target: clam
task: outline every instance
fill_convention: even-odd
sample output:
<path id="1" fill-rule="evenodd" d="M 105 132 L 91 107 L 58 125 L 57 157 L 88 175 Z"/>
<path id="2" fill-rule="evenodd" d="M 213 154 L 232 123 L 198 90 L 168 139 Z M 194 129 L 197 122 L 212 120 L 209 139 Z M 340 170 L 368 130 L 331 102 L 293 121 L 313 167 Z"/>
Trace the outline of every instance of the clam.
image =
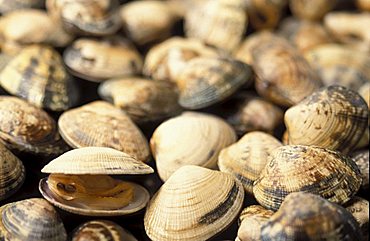
<path id="1" fill-rule="evenodd" d="M 0 141 L 8 148 L 12 150 L 28 152 L 29 153 L 45 155 L 52 155 L 59 154 L 67 150 L 68 148 L 59 135 L 55 121 L 45 112 L 33 105 L 28 103 L 21 99 L 14 97 L 4 96 L 0 96 Z"/>
<path id="2" fill-rule="evenodd" d="M 207 57 L 214 57 L 218 56 L 217 52 L 212 48 L 207 46 L 198 40 L 194 39 L 189 39 L 178 37 L 172 37 L 151 48 L 146 56 L 144 66 L 143 73 L 147 76 L 149 76 L 156 80 L 165 80 L 174 82 L 179 74 L 185 66 L 189 60 L 193 59 L 193 58 L 202 56 Z"/>
<path id="3" fill-rule="evenodd" d="M 14 194 L 19 190 L 23 183 L 25 179 L 25 168 L 20 160 L 8 150 L 0 142 L 0 200 L 6 199 Z"/>
<path id="4" fill-rule="evenodd" d="M 362 177 L 362 183 L 361 188 L 365 190 L 368 190 L 369 188 L 369 151 L 370 150 L 367 149 L 363 150 L 357 151 L 351 154 L 351 156 L 354 162 L 355 162 L 359 169 Z"/>
<path id="5" fill-rule="evenodd" d="M 165 1 L 151 0 L 147 1 L 139 1 L 123 4 L 120 10 L 120 13 L 124 30 L 129 38 L 139 45 L 147 44 L 156 41 L 162 40 L 170 35 L 171 30 L 177 19 L 177 17 L 170 7 Z"/>
<path id="6" fill-rule="evenodd" d="M 265 133 L 255 131 L 257 132 L 251 132 L 246 134 L 237 142 L 228 147 L 224 148 L 220 153 L 218 160 L 218 165 L 221 171 L 229 173 L 235 176 L 243 185 L 246 192 L 253 194 L 253 184 L 260 174 L 268 162 L 268 158 L 271 154 L 273 150 L 283 145 L 277 139 L 270 135 Z"/>
<path id="7" fill-rule="evenodd" d="M 79 107 L 65 112 L 60 116 L 58 123 L 60 133 L 64 140 L 73 148 L 78 148 L 92 146 L 108 147 L 125 152 L 139 160 L 144 162 L 148 161 L 149 155 L 149 147 L 146 139 L 140 130 L 125 113 L 118 108 L 107 102 L 103 101 L 95 101 Z"/>
<path id="8" fill-rule="evenodd" d="M 184 107 L 190 109 L 198 109 L 206 107 L 226 99 L 237 91 L 241 87 L 250 85 L 252 82 L 252 70 L 250 66 L 242 62 L 229 58 L 222 58 L 198 57 L 190 60 L 181 72 L 176 80 L 180 94 L 179 100 L 179 104 Z"/>
<path id="9" fill-rule="evenodd" d="M 235 241 L 260 241 L 260 238 L 262 225 L 264 225 L 275 212 L 266 209 L 261 206 L 257 205 L 253 205 L 244 209 L 241 214 L 239 218 L 240 224 L 238 231 L 237 237 Z"/>
<path id="10" fill-rule="evenodd" d="M 184 18 L 185 17 L 187 12 L 198 5 L 206 3 L 209 0 L 166 0 L 167 5 L 171 8 L 172 12 L 178 17 L 180 18 Z"/>
<path id="11" fill-rule="evenodd" d="M 118 36 L 110 36 L 112 37 L 107 37 L 100 40 L 95 39 L 81 38 L 76 41 L 64 51 L 63 59 L 66 65 L 71 71 L 75 75 L 91 81 L 100 82 L 106 79 L 137 74 L 141 72 L 143 63 L 140 55 L 133 45 L 123 38 Z"/>
<path id="12" fill-rule="evenodd" d="M 370 0 L 356 0 L 355 2 L 357 6 L 360 10 L 366 11 L 370 11 Z"/>
<path id="13" fill-rule="evenodd" d="M 55 209 L 46 200 L 39 198 L 33 198 L 3 205 L 5 206 L 0 207 L 0 240 L 23 241 L 67 241 L 67 233 L 59 216 Z"/>
<path id="14" fill-rule="evenodd" d="M 0 0 L 0 13 L 4 14 L 4 13 L 17 10 L 18 9 L 37 8 L 42 8 L 44 5 L 45 0 Z"/>
<path id="15" fill-rule="evenodd" d="M 254 183 L 253 190 L 255 197 L 260 204 L 266 208 L 274 210 L 278 209 L 285 198 L 289 193 L 303 191 L 319 195 L 334 203 L 343 204 L 350 200 L 360 188 L 362 179 L 358 167 L 352 159 L 348 158 L 337 152 L 322 148 L 313 146 L 293 145 L 287 145 L 275 149 L 270 156 L 266 165 L 259 177 Z"/>
<path id="16" fill-rule="evenodd" d="M 95 220 L 84 223 L 78 227 L 76 229 L 73 233 L 71 241 L 108 241 L 106 240 L 113 241 L 137 241 L 137 239 L 130 233 L 117 224 L 111 221 L 105 220 Z"/>
<path id="17" fill-rule="evenodd" d="M 114 34 L 121 26 L 121 20 L 119 16 L 119 0 L 95 0 L 91 1 L 81 0 L 46 0 L 46 7 L 48 12 L 56 21 L 60 21 L 63 25 L 65 29 L 69 32 L 81 35 L 93 35 L 98 36 Z"/>
<path id="18" fill-rule="evenodd" d="M 345 208 L 352 214 L 357 221 L 360 227 L 363 236 L 363 240 L 368 240 L 369 232 L 369 201 L 365 199 L 355 196 L 355 197 L 351 199 L 348 203 L 345 204 Z"/>
<path id="19" fill-rule="evenodd" d="M 12 58 L 2 70 L 0 74 L 0 85 L 9 93 L 20 97 L 37 106 L 55 111 L 60 111 L 68 109 L 76 103 L 78 96 L 77 90 L 74 81 L 64 68 L 62 60 L 58 52 L 56 52 L 53 48 L 41 45 L 33 45 L 24 48 L 16 57 Z"/>
<path id="20" fill-rule="evenodd" d="M 189 165 L 180 168 L 166 181 L 153 197 L 148 205 L 144 219 L 144 224 L 146 233 L 152 240 L 163 241 L 174 241 L 179 240 L 196 241 L 207 240 L 229 226 L 237 216 L 242 206 L 244 195 L 243 188 L 241 184 L 228 174 L 196 166 Z"/>
<path id="21" fill-rule="evenodd" d="M 313 0 L 309 1 L 303 0 L 290 0 L 289 2 L 289 6 L 291 11 L 293 15 L 299 18 L 312 21 L 317 21 L 323 18 L 325 14 L 334 8 L 336 4 L 337 0 Z"/>
<path id="22" fill-rule="evenodd" d="M 185 33 L 187 37 L 196 38 L 208 44 L 229 52 L 236 48 L 242 37 L 247 26 L 247 15 L 243 8 L 243 0 L 216 0 L 212 1 L 208 1 L 201 5 L 196 5 L 196 7 L 189 10 L 185 17 Z"/>
<path id="23" fill-rule="evenodd" d="M 178 95 L 174 88 L 174 86 L 166 82 L 154 81 L 154 80 L 136 77 L 129 78 L 124 78 L 114 79 L 106 81 L 100 85 L 98 91 L 100 96 L 108 101 L 112 101 L 114 105 L 122 109 L 136 122 L 140 122 L 151 121 L 165 118 L 180 111 L 181 109 L 177 102 L 178 102 Z"/>
<path id="24" fill-rule="evenodd" d="M 39 189 L 44 198 L 56 206 L 71 213 L 90 216 L 111 216 L 131 214 L 144 208 L 149 200 L 149 193 L 145 188 L 137 184 L 113 178 L 108 175 L 147 174 L 154 172 L 152 168 L 125 153 L 110 148 L 102 147 L 86 147 L 69 151 L 48 163 L 40 172 L 51 173 L 48 177 L 41 180 L 39 184 Z"/>
<path id="25" fill-rule="evenodd" d="M 154 132 L 150 142 L 151 149 L 155 160 L 159 176 L 163 181 L 167 180 L 173 172 L 185 165 L 196 165 L 211 168 L 217 168 L 217 160 L 219 153 L 224 147 L 228 146 L 236 141 L 236 135 L 233 129 L 223 120 L 215 116 L 207 114 L 192 112 L 187 112 L 177 117 L 172 118 L 162 123 Z"/>
<path id="26" fill-rule="evenodd" d="M 367 104 L 357 92 L 351 90 L 341 86 L 330 86 L 312 94 L 301 102 L 287 110 L 284 118 L 288 133 L 289 144 L 314 145 L 347 153 L 357 145 L 368 127 L 368 115 L 369 113 Z"/>
<path id="27" fill-rule="evenodd" d="M 366 102 L 369 107 L 370 110 L 370 83 L 365 83 L 364 85 L 360 87 L 359 91 L 358 91 L 359 93 L 363 98 Z"/>
<path id="28" fill-rule="evenodd" d="M 335 241 L 343 241 L 362 240 L 360 228 L 353 216 L 344 208 L 328 201 L 317 195 L 301 192 L 296 193 L 292 193 L 288 195 L 278 211 L 270 218 L 268 222 L 263 225 L 261 232 L 261 240 L 291 240 L 312 241 L 316 240 Z"/>

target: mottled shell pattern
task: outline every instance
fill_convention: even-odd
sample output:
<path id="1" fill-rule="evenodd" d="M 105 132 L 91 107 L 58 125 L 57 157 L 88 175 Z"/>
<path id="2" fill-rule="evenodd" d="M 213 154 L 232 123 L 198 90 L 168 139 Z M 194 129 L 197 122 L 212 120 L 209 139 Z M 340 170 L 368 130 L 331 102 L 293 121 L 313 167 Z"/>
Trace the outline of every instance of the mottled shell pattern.
<path id="1" fill-rule="evenodd" d="M 275 149 L 270 156 L 267 164 L 257 180 L 254 183 L 253 192 L 257 201 L 263 206 L 268 209 L 277 210 L 288 194 L 294 192 L 303 191 L 319 195 L 334 203 L 343 204 L 350 200 L 360 188 L 362 179 L 358 168 L 352 159 L 348 158 L 337 152 L 318 147 L 297 145 L 287 145 Z"/>
<path id="2" fill-rule="evenodd" d="M 106 81 L 99 86 L 98 93 L 105 100 L 113 102 L 113 104 L 123 110 L 136 122 L 152 121 L 165 118 L 179 112 L 181 108 L 178 104 L 178 95 L 173 84 L 166 82 L 157 81 L 138 77 L 132 77 L 130 78 L 124 78 L 114 79 Z"/>
<path id="3" fill-rule="evenodd" d="M 0 0 L 0 13 L 4 14 L 4 13 L 12 11 L 19 9 L 38 8 L 42 8 L 44 4 L 45 1 L 43 0 Z"/>
<path id="4" fill-rule="evenodd" d="M 170 119 L 162 123 L 154 132 L 150 141 L 150 145 L 156 164 L 159 176 L 164 181 L 168 179 L 172 173 L 182 166 L 187 165 L 196 165 L 213 169 L 217 167 L 217 159 L 220 151 L 236 141 L 236 135 L 232 127 L 223 120 L 215 116 L 201 113 L 191 112 L 186 112 L 181 115 Z"/>
<path id="5" fill-rule="evenodd" d="M 228 174 L 196 166 L 184 166 L 176 171 L 162 186 L 153 197 L 148 205 L 144 219 L 144 224 L 147 235 L 153 240 L 162 241 L 171 241 L 182 240 L 193 241 L 206 240 L 220 232 L 228 226 L 238 215 L 243 203 L 244 193 L 242 185 Z"/>
<path id="6" fill-rule="evenodd" d="M 59 135 L 55 121 L 44 111 L 31 104 L 30 104 L 23 100 L 16 97 L 0 96 L 0 141 L 8 148 L 12 150 L 23 151 L 34 154 L 51 155 L 56 155 L 65 152 L 68 148 L 67 146 Z"/>
<path id="7" fill-rule="evenodd" d="M 23 48 L 18 55 L 9 61 L 7 65 L 3 68 L 0 74 L 0 84 L 9 93 L 20 97 L 37 106 L 55 111 L 60 111 L 68 109 L 76 103 L 78 96 L 77 89 L 73 80 L 64 67 L 62 59 L 57 51 L 50 47 L 39 45 L 34 45 Z"/>
<path id="8" fill-rule="evenodd" d="M 95 101 L 79 107 L 65 112 L 60 116 L 58 123 L 60 133 L 64 140 L 73 148 L 77 148 L 93 146 L 108 147 L 124 152 L 134 157 L 139 160 L 144 162 L 148 161 L 150 153 L 148 144 L 146 139 L 141 131 L 123 111 L 109 103 L 104 101 Z"/>
<path id="9" fill-rule="evenodd" d="M 218 160 L 218 165 L 221 171 L 234 175 L 243 185 L 246 192 L 253 194 L 253 184 L 260 174 L 268 162 L 268 158 L 274 149 L 283 145 L 277 139 L 270 135 L 265 133 L 255 131 L 257 132 L 250 132 L 246 134 L 237 142 L 228 147 L 224 148 L 220 153 Z"/>
<path id="10" fill-rule="evenodd" d="M 14 155 L 5 147 L 0 142 L 0 200 L 6 199 L 18 191 L 24 182 L 25 178 L 25 168 L 21 161 Z"/>
<path id="11" fill-rule="evenodd" d="M 368 240 L 369 236 L 369 201 L 363 198 L 355 196 L 347 203 L 346 203 L 344 207 L 350 212 L 357 221 L 360 227 L 363 236 L 363 240 Z"/>
<path id="12" fill-rule="evenodd" d="M 292 193 L 288 195 L 278 211 L 263 225 L 261 232 L 261 240 L 265 241 L 282 240 L 292 240 L 313 241 L 319 240 L 328 241 L 332 240 L 351 241 L 355 240 L 362 241 L 361 231 L 357 222 L 353 216 L 344 208 L 316 195 L 302 192 Z"/>
<path id="13" fill-rule="evenodd" d="M 334 8 L 336 4 L 337 0 L 312 0 L 308 1 L 302 0 L 289 0 L 289 5 L 291 12 L 292 10 L 293 15 L 299 18 L 312 21 L 317 21 L 323 18 L 325 14 Z"/>
<path id="14" fill-rule="evenodd" d="M 362 177 L 362 181 L 361 188 L 365 190 L 368 190 L 369 188 L 369 150 L 367 149 L 363 150 L 360 150 L 355 152 L 351 154 L 351 156 L 354 162 L 355 162 L 359 169 Z"/>
<path id="15" fill-rule="evenodd" d="M 118 36 L 110 36 L 100 40 L 96 39 L 81 38 L 77 40 L 69 47 L 64 51 L 63 58 L 67 67 L 70 69 L 73 74 L 80 77 L 91 81 L 100 82 L 106 79 L 124 76 L 139 74 L 141 71 L 143 63 L 142 58 L 136 49 L 128 40 Z"/>
<path id="16" fill-rule="evenodd" d="M 5 206 L 0 207 L 0 240 L 23 241 L 27 240 L 30 241 L 67 241 L 67 233 L 59 216 L 55 209 L 46 200 L 39 198 L 32 198 L 4 205 Z"/>
<path id="17" fill-rule="evenodd" d="M 298 104 L 288 109 L 285 113 L 284 121 L 288 132 L 289 144 L 314 145 L 347 153 L 357 145 L 368 126 L 368 117 L 369 113 L 367 104 L 358 93 L 341 86 L 329 86 L 314 93 Z"/>

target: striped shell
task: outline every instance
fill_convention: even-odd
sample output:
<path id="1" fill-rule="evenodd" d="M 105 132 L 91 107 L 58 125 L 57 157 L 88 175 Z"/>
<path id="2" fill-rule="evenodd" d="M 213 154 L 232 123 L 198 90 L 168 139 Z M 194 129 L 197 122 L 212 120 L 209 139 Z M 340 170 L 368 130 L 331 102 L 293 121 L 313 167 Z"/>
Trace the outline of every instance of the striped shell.
<path id="1" fill-rule="evenodd" d="M 16 97 L 0 96 L 0 141 L 8 148 L 12 150 L 23 151 L 34 154 L 51 155 L 56 155 L 65 152 L 68 148 L 62 139 L 59 135 L 55 121 L 44 111 Z"/>
<path id="2" fill-rule="evenodd" d="M 368 240 L 369 234 L 369 201 L 365 199 L 355 196 L 355 197 L 351 199 L 348 203 L 345 204 L 345 208 L 350 212 L 357 221 L 360 227 L 363 236 L 363 240 Z"/>
<path id="3" fill-rule="evenodd" d="M 66 65 L 71 71 L 75 75 L 88 80 L 96 82 L 100 82 L 106 79 L 137 74 L 140 73 L 143 65 L 141 56 L 132 44 L 128 40 L 118 36 L 112 36 L 101 39 L 101 40 L 89 38 L 81 38 L 73 42 L 73 44 L 66 49 L 63 56 Z"/>
<path id="4" fill-rule="evenodd" d="M 36 8 L 42 8 L 44 4 L 44 0 L 0 0 L 0 13 L 4 13 L 12 11 L 19 9 Z"/>
<path id="5" fill-rule="evenodd" d="M 60 111 L 68 109 L 76 103 L 77 95 L 77 89 L 70 75 L 68 74 L 63 66 L 62 60 L 58 52 L 50 47 L 39 45 L 32 45 L 25 48 L 4 67 L 0 74 L 0 85 L 9 93 L 23 98 L 37 106 L 55 111 Z"/>
<path id="6" fill-rule="evenodd" d="M 59 216 L 55 209 L 46 200 L 39 198 L 32 198 L 4 205 L 5 206 L 0 207 L 0 240 L 23 241 L 67 241 L 67 233 Z"/>
<path id="7" fill-rule="evenodd" d="M 347 153 L 357 145 L 368 126 L 368 117 L 369 113 L 367 104 L 358 93 L 341 86 L 330 86 L 314 93 L 298 104 L 292 107 L 285 112 L 285 123 L 288 133 L 289 144 L 314 145 Z"/>
<path id="8" fill-rule="evenodd" d="M 181 108 L 178 104 L 178 95 L 175 89 L 175 86 L 166 82 L 154 81 L 154 80 L 137 77 L 131 77 L 129 78 L 124 78 L 114 79 L 106 81 L 99 86 L 98 93 L 105 100 L 113 102 L 113 104 L 123 110 L 136 122 L 152 121 L 165 118 L 179 112 Z"/>
<path id="9" fill-rule="evenodd" d="M 316 21 L 322 19 L 324 15 L 335 7 L 337 0 L 312 0 L 308 1 L 304 0 L 290 0 L 289 3 L 290 10 L 291 10 L 293 15 L 299 18 L 311 21 Z"/>
<path id="10" fill-rule="evenodd" d="M 268 162 L 268 158 L 274 149 L 283 145 L 271 135 L 261 132 L 250 132 L 246 134 L 237 142 L 228 147 L 224 148 L 220 153 L 218 160 L 218 165 L 221 171 L 229 173 L 235 176 L 243 185 L 246 192 L 253 194 L 253 184 L 260 174 Z"/>
<path id="11" fill-rule="evenodd" d="M 20 160 L 8 150 L 0 143 L 0 200 L 6 199 L 18 191 L 22 185 L 25 179 L 25 168 Z"/>
<path id="12" fill-rule="evenodd" d="M 60 133 L 63 138 L 71 147 L 76 148 L 92 146 L 109 147 L 125 152 L 139 160 L 144 162 L 148 161 L 149 155 L 149 147 L 146 139 L 140 130 L 125 113 L 107 102 L 101 101 L 95 101 L 79 107 L 65 112 L 60 116 L 58 123 Z"/>
<path id="13" fill-rule="evenodd" d="M 362 177 L 362 181 L 361 188 L 365 190 L 368 190 L 369 188 L 369 151 L 370 150 L 367 149 L 363 150 L 357 151 L 351 154 L 351 156 L 354 162 L 355 162 L 359 169 Z"/>
<path id="14" fill-rule="evenodd" d="M 355 240 L 362 241 L 361 232 L 358 224 L 351 214 L 344 208 L 326 200 L 317 195 L 301 192 L 289 194 L 277 212 L 270 218 L 268 222 L 263 225 L 261 232 L 261 241 L 286 240 L 315 241 L 317 240 L 328 241 L 350 241 Z"/>
<path id="15" fill-rule="evenodd" d="M 154 132 L 150 142 L 151 149 L 155 160 L 159 176 L 164 181 L 168 179 L 172 173 L 182 166 L 187 165 L 195 165 L 210 168 L 216 168 L 218 155 L 222 148 L 228 146 L 236 141 L 236 135 L 233 129 L 223 120 L 215 116 L 201 113 L 190 112 L 187 112 L 177 117 L 169 119 L 161 124 Z"/>
<path id="16" fill-rule="evenodd" d="M 359 169 L 352 159 L 346 157 L 337 152 L 318 147 L 297 145 L 289 145 L 280 147 L 274 150 L 268 159 L 268 163 L 258 179 L 254 183 L 253 192 L 258 202 L 263 206 L 269 209 L 277 210 L 288 194 L 294 192 L 302 191 L 317 194 L 325 198 L 334 203 L 343 204 L 348 201 L 359 189 L 362 181 Z"/>
<path id="17" fill-rule="evenodd" d="M 242 206 L 244 196 L 244 192 L 241 184 L 233 179 L 231 175 L 217 171 L 213 171 L 205 168 L 194 166 L 184 166 L 176 171 L 161 187 L 151 200 L 147 208 L 144 219 L 144 224 L 146 232 L 152 240 L 163 241 L 173 241 L 180 240 L 195 241 L 206 240 L 220 232 L 228 226 L 237 216 Z"/>
<path id="18" fill-rule="evenodd" d="M 190 60 L 176 79 L 180 94 L 179 102 L 181 106 L 190 109 L 198 109 L 210 106 L 227 98 L 236 92 L 243 85 L 247 86 L 251 84 L 252 80 L 252 70 L 250 66 L 234 59 L 226 58 L 197 57 Z"/>

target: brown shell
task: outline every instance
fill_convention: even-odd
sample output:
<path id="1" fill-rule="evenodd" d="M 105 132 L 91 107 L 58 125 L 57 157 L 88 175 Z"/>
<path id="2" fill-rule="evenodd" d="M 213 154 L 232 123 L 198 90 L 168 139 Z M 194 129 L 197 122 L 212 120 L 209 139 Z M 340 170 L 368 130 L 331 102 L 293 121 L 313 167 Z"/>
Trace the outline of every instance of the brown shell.
<path id="1" fill-rule="evenodd" d="M 209 1 L 202 5 L 196 5 L 196 7 L 189 10 L 185 17 L 185 33 L 187 37 L 199 39 L 205 43 L 227 51 L 231 51 L 237 47 L 247 27 L 247 15 L 243 8 L 243 0 L 219 0 L 215 1 Z"/>
<path id="2" fill-rule="evenodd" d="M 369 112 L 367 104 L 358 93 L 341 86 L 330 86 L 314 93 L 295 106 L 287 110 L 284 118 L 288 133 L 289 144 L 314 145 L 347 153 L 357 145 L 368 127 L 368 118 Z"/>
<path id="3" fill-rule="evenodd" d="M 133 75 L 141 73 L 142 65 L 143 65 L 142 58 L 134 46 L 124 38 L 117 36 L 113 36 L 100 39 L 102 40 L 83 38 L 77 40 L 69 47 L 64 52 L 63 58 L 66 65 L 71 71 L 75 75 L 87 80 L 99 82 L 103 80 L 116 77 Z"/>
<path id="4" fill-rule="evenodd" d="M 174 14 L 181 19 L 185 17 L 187 12 L 192 9 L 198 7 L 197 5 L 203 4 L 207 2 L 209 0 L 166 0 L 167 4 L 171 9 L 173 13 Z"/>
<path id="5" fill-rule="evenodd" d="M 351 156 L 353 160 L 357 165 L 358 166 L 361 173 L 362 179 L 361 189 L 368 190 L 369 188 L 369 151 L 370 150 L 366 149 L 364 150 L 357 151 L 351 154 Z"/>
<path id="6" fill-rule="evenodd" d="M 228 147 L 222 149 L 218 158 L 218 163 L 219 169 L 223 172 L 229 173 L 235 176 L 243 185 L 246 192 L 253 194 L 253 184 L 260 174 L 268 162 L 268 158 L 271 154 L 273 150 L 282 145 L 277 139 L 270 135 L 265 133 L 255 131 L 257 132 L 250 132 L 245 135 L 237 142 Z"/>
<path id="7" fill-rule="evenodd" d="M 182 109 L 178 104 L 178 95 L 175 89 L 175 86 L 166 82 L 162 82 L 136 77 L 131 78 L 126 78 L 114 79 L 106 81 L 99 86 L 98 92 L 101 97 L 102 98 L 108 101 L 112 101 L 114 105 L 122 109 L 136 122 L 152 121 L 165 118 L 177 113 Z"/>
<path id="8" fill-rule="evenodd" d="M 335 7 L 337 0 L 312 0 L 308 1 L 304 0 L 290 0 L 289 2 L 289 6 L 291 11 L 293 15 L 299 18 L 312 21 L 316 21 L 322 19 L 326 13 L 333 9 Z"/>
<path id="9" fill-rule="evenodd" d="M 355 196 L 355 197 L 351 199 L 348 203 L 345 204 L 345 208 L 352 214 L 357 221 L 360 227 L 363 236 L 363 240 L 368 240 L 369 234 L 369 201 L 360 197 Z"/>
<path id="10" fill-rule="evenodd" d="M 358 168 L 352 159 L 348 158 L 337 152 L 318 147 L 297 145 L 290 145 L 280 147 L 274 150 L 270 156 L 267 164 L 257 180 L 254 183 L 253 192 L 258 202 L 263 206 L 276 211 L 289 193 L 303 191 L 320 195 L 332 202 L 343 204 L 350 200 L 360 188 L 362 179 Z"/>
<path id="11" fill-rule="evenodd" d="M 28 103 L 21 99 L 14 97 L 0 96 L 0 141 L 7 147 L 12 150 L 23 151 L 35 154 L 50 155 L 56 155 L 65 152 L 68 148 L 62 139 L 59 135 L 55 121 L 45 112 L 31 104 Z"/>
<path id="12" fill-rule="evenodd" d="M 42 8 L 44 5 L 45 0 L 0 0 L 0 13 L 4 14 L 5 13 L 19 9 L 38 8 Z"/>
<path id="13" fill-rule="evenodd" d="M 78 91 L 72 78 L 65 69 L 61 57 L 57 51 L 50 47 L 39 45 L 33 45 L 24 48 L 17 56 L 10 60 L 6 66 L 2 70 L 0 74 L 0 84 L 8 93 L 24 98 L 29 102 L 37 106 L 55 111 L 60 111 L 68 109 L 76 103 L 78 96 Z"/>
<path id="14" fill-rule="evenodd" d="M 93 146 L 108 147 L 124 152 L 134 157 L 139 160 L 144 162 L 148 161 L 149 155 L 149 147 L 146 139 L 140 130 L 123 111 L 107 102 L 101 101 L 95 101 L 74 109 L 64 112 L 60 117 L 58 123 L 60 134 L 67 143 L 74 148 Z"/>
<path id="15" fill-rule="evenodd" d="M 300 240 L 304 241 L 315 240 L 323 240 L 327 241 L 332 240 L 351 241 L 355 240 L 362 241 L 361 232 L 358 224 L 351 214 L 344 208 L 328 201 L 316 195 L 302 192 L 292 193 L 288 195 L 278 211 L 262 226 L 261 235 L 261 240 Z"/>
<path id="16" fill-rule="evenodd" d="M 250 85 L 252 81 L 252 70 L 250 66 L 242 62 L 229 58 L 220 58 L 198 57 L 190 60 L 178 77 L 176 81 L 180 92 L 179 104 L 185 108 L 192 109 L 198 109 L 206 107 L 223 100 L 235 93 L 240 87 Z"/>
<path id="17" fill-rule="evenodd" d="M 361 10 L 370 12 L 370 0 L 355 0 L 356 6 Z"/>
<path id="18" fill-rule="evenodd" d="M 151 48 L 146 56 L 145 61 L 143 72 L 146 76 L 150 76 L 155 80 L 163 80 L 175 82 L 177 77 L 189 60 L 193 59 L 193 58 L 202 56 L 207 57 L 214 57 L 219 56 L 215 49 L 207 46 L 198 40 L 194 39 L 189 39 L 178 37 L 172 37 Z"/>

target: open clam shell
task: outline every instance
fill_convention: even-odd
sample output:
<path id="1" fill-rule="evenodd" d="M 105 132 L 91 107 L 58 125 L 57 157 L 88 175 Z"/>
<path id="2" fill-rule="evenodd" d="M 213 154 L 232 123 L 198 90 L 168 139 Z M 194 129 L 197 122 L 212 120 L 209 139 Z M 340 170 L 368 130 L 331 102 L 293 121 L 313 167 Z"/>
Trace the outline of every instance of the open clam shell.
<path id="1" fill-rule="evenodd" d="M 368 190 L 369 188 L 369 151 L 370 150 L 367 149 L 363 150 L 357 151 L 351 154 L 351 156 L 353 160 L 359 168 L 360 172 L 361 172 L 362 180 L 361 188 L 365 190 Z"/>
<path id="2" fill-rule="evenodd" d="M 145 137 L 140 130 L 124 112 L 118 108 L 107 102 L 101 101 L 95 101 L 79 107 L 65 112 L 60 116 L 58 123 L 60 134 L 67 143 L 74 148 L 78 148 L 91 146 L 110 147 L 125 152 L 141 161 L 147 162 L 150 154 L 148 143 Z"/>
<path id="3" fill-rule="evenodd" d="M 318 147 L 297 145 L 288 145 L 277 148 L 273 151 L 269 159 L 267 164 L 259 177 L 254 183 L 253 192 L 258 202 L 263 206 L 276 211 L 289 193 L 303 191 L 319 195 L 334 203 L 343 204 L 350 200 L 360 188 L 362 179 L 358 168 L 352 159 L 346 157 L 337 152 Z"/>
<path id="4" fill-rule="evenodd" d="M 348 203 L 345 204 L 345 208 L 350 212 L 357 221 L 360 227 L 363 236 L 363 240 L 368 240 L 369 234 L 369 201 L 365 199 L 355 196 L 355 197 L 351 199 Z"/>
<path id="5" fill-rule="evenodd" d="M 59 216 L 55 209 L 46 200 L 39 198 L 32 198 L 4 205 L 5 206 L 0 207 L 0 239 L 4 240 L 21 241 L 27 240 L 34 241 L 67 241 L 67 233 Z"/>
<path id="6" fill-rule="evenodd" d="M 298 104 L 292 107 L 286 111 L 284 119 L 288 134 L 289 144 L 314 145 L 347 153 L 357 145 L 368 127 L 368 118 L 369 112 L 367 104 L 358 93 L 341 86 L 330 86 L 314 93 Z"/>
<path id="7" fill-rule="evenodd" d="M 155 159 L 159 176 L 164 181 L 168 179 L 172 173 L 182 166 L 187 165 L 196 165 L 204 167 L 213 168 L 217 168 L 217 160 L 220 150 L 236 141 L 236 135 L 233 129 L 223 120 L 215 116 L 206 114 L 191 112 L 187 112 L 177 117 L 169 119 L 161 124 L 154 132 L 150 142 L 151 149 Z"/>
<path id="8" fill-rule="evenodd" d="M 290 10 L 292 11 L 292 14 L 299 18 L 304 19 L 311 21 L 316 21 L 322 19 L 326 13 L 333 9 L 335 7 L 337 0 L 312 0 L 308 2 L 309 1 L 301 0 L 290 0 L 289 3 Z"/>
<path id="9" fill-rule="evenodd" d="M 257 179 L 267 163 L 268 163 L 268 158 L 273 150 L 283 145 L 279 141 L 272 136 L 265 133 L 255 131 L 257 132 L 250 132 L 245 135 L 237 142 L 228 147 L 224 148 L 220 153 L 218 160 L 218 165 L 221 171 L 229 173 L 235 176 L 243 185 L 245 191 L 252 194 L 253 192 L 253 182 Z"/>
<path id="10" fill-rule="evenodd" d="M 228 226 L 237 216 L 242 206 L 244 196 L 244 192 L 241 184 L 228 174 L 196 166 L 184 166 L 176 171 L 162 186 L 151 200 L 146 211 L 144 219 L 144 224 L 146 232 L 151 239 L 161 241 L 169 241 L 182 240 L 195 241 L 206 240 L 220 232 Z"/>

